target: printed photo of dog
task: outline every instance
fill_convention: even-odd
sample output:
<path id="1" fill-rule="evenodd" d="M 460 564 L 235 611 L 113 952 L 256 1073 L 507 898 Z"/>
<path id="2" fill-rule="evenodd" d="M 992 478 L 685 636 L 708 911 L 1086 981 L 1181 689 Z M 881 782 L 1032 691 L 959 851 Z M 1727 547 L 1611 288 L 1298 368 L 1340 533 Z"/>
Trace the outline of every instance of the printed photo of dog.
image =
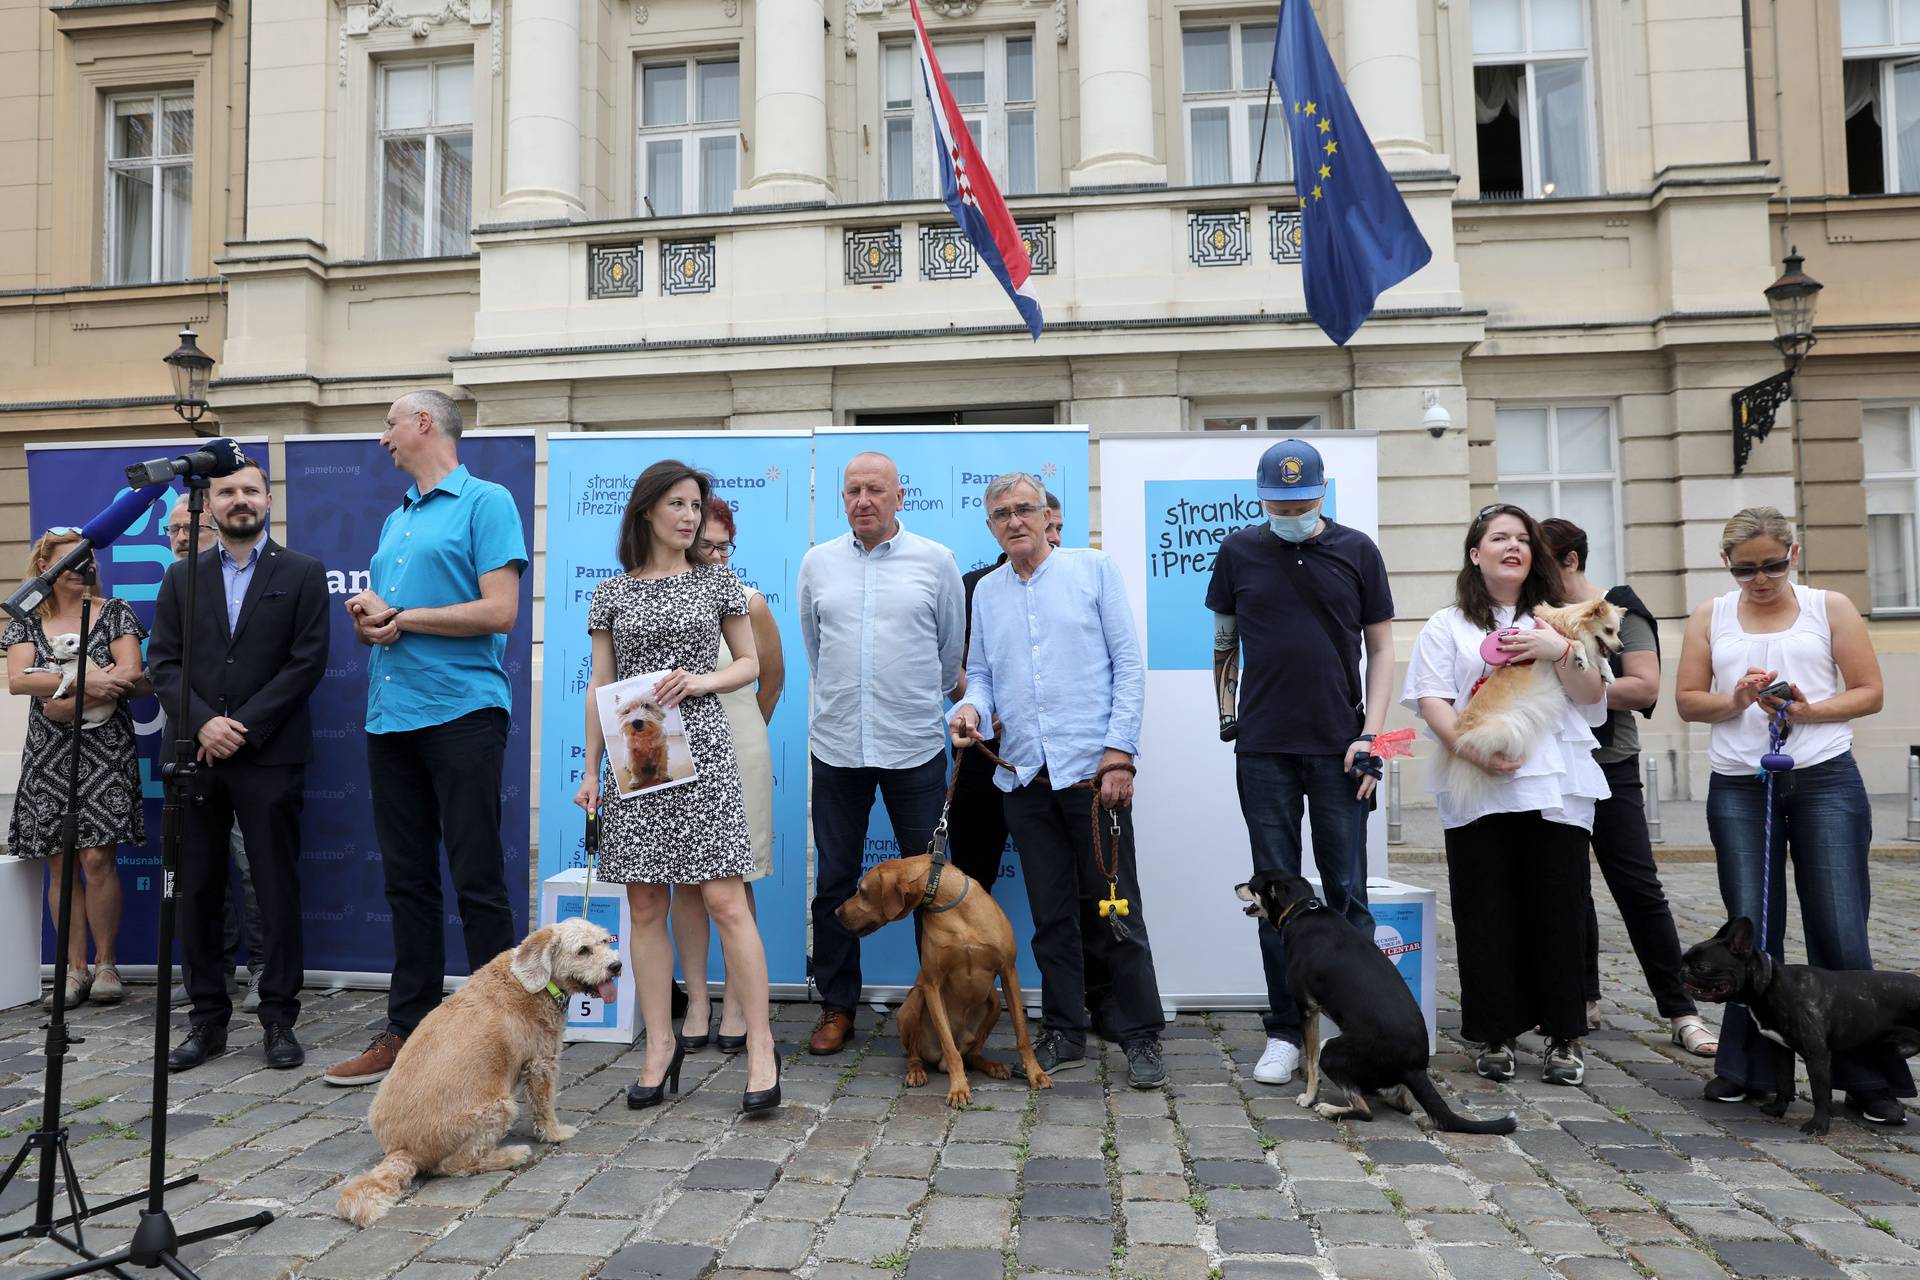
<path id="1" fill-rule="evenodd" d="M 599 690 L 599 707 L 608 756 L 618 792 L 623 798 L 693 780 L 697 773 L 685 738 L 684 721 L 678 708 L 661 708 L 653 689 L 664 672 L 657 672 L 606 685 Z"/>
<path id="2" fill-rule="evenodd" d="M 1486 758 L 1497 755 L 1524 761 L 1546 735 L 1556 731 L 1566 706 L 1565 696 L 1554 665 L 1540 662 L 1496 668 L 1469 700 L 1457 723 L 1458 741 Z M 1572 660 L 1582 671 L 1597 665 L 1608 683 L 1614 679 L 1606 658 L 1621 650 L 1620 625 L 1625 611 L 1603 599 L 1571 606 L 1536 608 L 1532 615 L 1540 624 L 1558 631 L 1574 643 Z M 1442 766 L 1446 788 L 1462 803 L 1475 803 L 1495 783 L 1492 777 L 1456 753 L 1444 756 Z"/>

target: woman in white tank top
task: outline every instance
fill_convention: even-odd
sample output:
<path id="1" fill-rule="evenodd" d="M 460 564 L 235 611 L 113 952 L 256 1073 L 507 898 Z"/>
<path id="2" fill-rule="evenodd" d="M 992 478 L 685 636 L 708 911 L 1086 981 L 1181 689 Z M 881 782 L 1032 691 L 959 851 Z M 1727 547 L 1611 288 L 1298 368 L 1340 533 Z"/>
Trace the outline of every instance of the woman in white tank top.
<path id="1" fill-rule="evenodd" d="M 1728 917 L 1761 918 L 1764 863 L 1767 867 L 1765 938 L 1775 960 L 1784 957 L 1786 866 L 1791 860 L 1809 961 L 1827 969 L 1872 969 L 1867 933 L 1871 808 L 1851 747 L 1851 720 L 1880 711 L 1884 686 L 1864 622 L 1848 597 L 1790 581 L 1798 550 L 1790 522 L 1773 507 L 1743 509 L 1729 521 L 1722 538 L 1722 558 L 1739 587 L 1696 608 L 1689 621 L 1677 679 L 1677 705 L 1682 719 L 1711 725 L 1708 822 Z M 1777 1056 L 1789 1051 L 1762 1038 L 1744 1006 L 1727 1006 L 1708 1099 L 1730 1103 L 1772 1092 Z M 1916 1096 L 1905 1062 L 1889 1050 L 1833 1055 L 1833 1083 L 1865 1119 L 1882 1124 L 1905 1123 L 1899 1098 Z M 1769 748 L 1769 720 L 1784 704 L 1790 728 L 1783 747 L 1794 767 L 1776 778 L 1769 857 L 1765 779 L 1759 763 Z M 1778 681 L 1790 685 L 1788 699 L 1761 695 Z"/>

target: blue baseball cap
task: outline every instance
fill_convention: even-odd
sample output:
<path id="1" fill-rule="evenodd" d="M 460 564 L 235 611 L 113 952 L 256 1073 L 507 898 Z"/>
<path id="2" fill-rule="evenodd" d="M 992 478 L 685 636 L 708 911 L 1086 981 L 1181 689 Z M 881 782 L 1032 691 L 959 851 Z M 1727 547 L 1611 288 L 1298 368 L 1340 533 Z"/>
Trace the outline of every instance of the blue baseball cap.
<path id="1" fill-rule="evenodd" d="M 1264 452 L 1258 465 L 1256 480 L 1258 496 L 1262 500 L 1287 502 L 1312 500 L 1325 496 L 1326 485 L 1321 455 L 1310 443 L 1297 439 L 1287 439 L 1273 445 Z"/>

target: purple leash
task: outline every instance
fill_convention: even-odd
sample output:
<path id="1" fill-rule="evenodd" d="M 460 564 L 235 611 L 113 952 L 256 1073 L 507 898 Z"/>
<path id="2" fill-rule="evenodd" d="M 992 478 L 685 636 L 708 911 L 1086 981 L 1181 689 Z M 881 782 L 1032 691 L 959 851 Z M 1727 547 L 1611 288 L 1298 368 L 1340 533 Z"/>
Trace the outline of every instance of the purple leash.
<path id="1" fill-rule="evenodd" d="M 1794 759 L 1782 750 L 1789 731 L 1789 703 L 1783 703 L 1781 707 L 1768 721 L 1769 750 L 1761 759 L 1759 772 L 1766 782 L 1765 830 L 1763 841 L 1762 911 L 1758 927 L 1759 949 L 1764 952 L 1767 946 L 1767 930 L 1770 911 L 1771 852 L 1771 836 L 1774 824 L 1776 775 L 1793 769 Z"/>

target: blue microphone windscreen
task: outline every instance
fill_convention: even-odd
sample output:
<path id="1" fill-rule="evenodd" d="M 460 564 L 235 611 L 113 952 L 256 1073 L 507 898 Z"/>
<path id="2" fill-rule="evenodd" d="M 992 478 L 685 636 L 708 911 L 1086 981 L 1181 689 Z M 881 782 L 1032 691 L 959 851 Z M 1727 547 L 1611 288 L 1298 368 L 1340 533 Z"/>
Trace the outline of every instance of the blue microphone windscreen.
<path id="1" fill-rule="evenodd" d="M 88 522 L 81 530 L 81 536 L 95 548 L 108 545 L 118 539 L 147 508 L 154 501 L 169 490 L 165 483 L 126 491 Z"/>

